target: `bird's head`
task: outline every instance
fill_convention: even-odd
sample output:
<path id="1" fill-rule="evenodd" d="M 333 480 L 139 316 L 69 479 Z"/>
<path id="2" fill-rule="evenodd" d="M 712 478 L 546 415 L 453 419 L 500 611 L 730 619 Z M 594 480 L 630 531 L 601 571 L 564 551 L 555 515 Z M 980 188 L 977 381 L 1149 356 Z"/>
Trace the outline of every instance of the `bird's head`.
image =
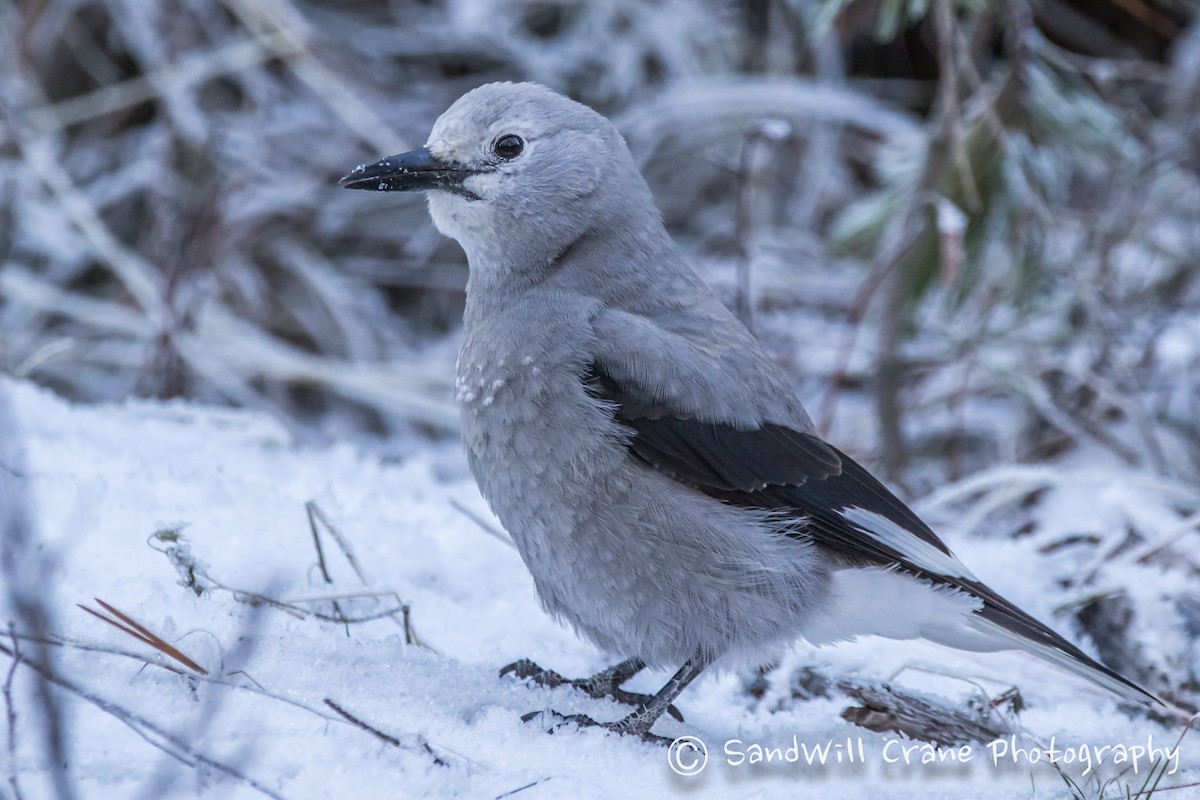
<path id="1" fill-rule="evenodd" d="M 603 116 L 585 106 L 532 83 L 493 83 L 476 88 L 459 99 L 436 121 L 425 147 L 358 167 L 339 182 L 347 188 L 387 191 L 428 191 L 432 220 L 442 233 L 461 242 L 475 270 L 478 262 L 522 262 L 532 265 L 557 255 L 562 244 L 602 222 L 604 217 L 639 201 L 652 202 L 620 134 Z"/>

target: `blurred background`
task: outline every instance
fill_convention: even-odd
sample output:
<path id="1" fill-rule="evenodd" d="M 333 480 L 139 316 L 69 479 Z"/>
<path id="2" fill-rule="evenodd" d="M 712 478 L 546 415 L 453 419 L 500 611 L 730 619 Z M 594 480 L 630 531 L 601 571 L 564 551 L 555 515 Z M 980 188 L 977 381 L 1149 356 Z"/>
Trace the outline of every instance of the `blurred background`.
<path id="1" fill-rule="evenodd" d="M 134 397 L 181 398 L 268 410 L 304 438 L 348 437 L 385 453 L 456 433 L 449 388 L 467 266 L 459 247 L 433 230 L 419 196 L 343 192 L 335 181 L 358 163 L 420 145 L 440 112 L 467 89 L 494 80 L 536 80 L 598 108 L 622 128 L 675 234 L 703 274 L 778 355 L 822 429 L 910 493 L 997 463 L 1039 462 L 1080 451 L 1185 481 L 1200 475 L 1200 39 L 1195 3 L 1182 0 L 414 0 L 326 2 L 279 0 L 3 0 L 0 106 L 0 369 L 85 403 Z"/>
<path id="2" fill-rule="evenodd" d="M 1018 578 L 1111 666 L 1188 710 L 1200 694 L 1200 266 L 1200 9 L 1194 0 L 29 0 L 0 2 L 0 371 L 83 404 L 145 398 L 252 409 L 280 420 L 300 443 L 343 442 L 390 460 L 435 445 L 448 452 L 458 431 L 450 390 L 467 267 L 460 248 L 434 231 L 421 196 L 342 191 L 336 181 L 356 165 L 421 145 L 436 117 L 467 89 L 495 80 L 536 80 L 606 113 L 626 136 L 672 231 L 699 271 L 777 357 L 823 432 L 887 480 L 965 546 L 978 534 L 1039 555 Z M 26 524 L 17 431 L 0 396 L 0 575 L 25 632 L 51 631 L 42 606 L 55 556 Z"/>

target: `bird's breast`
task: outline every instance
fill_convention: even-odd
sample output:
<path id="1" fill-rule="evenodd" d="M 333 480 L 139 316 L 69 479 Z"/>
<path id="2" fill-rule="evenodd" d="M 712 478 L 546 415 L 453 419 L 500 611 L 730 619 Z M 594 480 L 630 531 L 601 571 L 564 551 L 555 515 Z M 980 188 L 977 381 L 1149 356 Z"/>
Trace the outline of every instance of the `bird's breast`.
<path id="1" fill-rule="evenodd" d="M 567 535 L 576 528 L 576 516 L 590 490 L 621 463 L 624 451 L 617 441 L 623 434 L 612 418 L 612 412 L 585 391 L 581 376 L 586 364 L 586 343 L 581 341 L 577 325 L 556 327 L 553 322 L 507 317 L 478 328 L 469 325 L 464 334 L 455 383 L 455 397 L 460 409 L 464 442 L 471 469 L 487 502 L 513 537 L 531 569 L 552 544 L 551 539 Z"/>

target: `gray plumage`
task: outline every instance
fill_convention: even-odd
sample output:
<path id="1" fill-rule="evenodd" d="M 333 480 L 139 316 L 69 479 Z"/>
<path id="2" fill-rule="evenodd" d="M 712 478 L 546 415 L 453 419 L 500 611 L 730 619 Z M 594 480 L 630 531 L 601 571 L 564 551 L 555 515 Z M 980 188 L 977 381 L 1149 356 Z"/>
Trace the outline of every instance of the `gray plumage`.
<path id="1" fill-rule="evenodd" d="M 964 649 L 1026 649 L 1135 700 L 1150 697 L 984 587 L 912 512 L 849 458 L 821 440 L 781 372 L 753 337 L 690 269 L 667 234 L 648 188 L 618 131 L 598 113 L 534 84 L 490 84 L 466 94 L 436 122 L 426 148 L 356 169 L 342 181 L 349 188 L 428 191 L 430 213 L 439 231 L 461 243 L 471 265 L 456 387 L 469 463 L 486 500 L 512 536 L 547 610 L 632 667 L 690 665 L 655 699 L 661 701 L 619 730 L 644 734 L 678 691 L 712 661 L 755 654 L 802 636 L 817 643 L 868 634 L 927 638 Z"/>

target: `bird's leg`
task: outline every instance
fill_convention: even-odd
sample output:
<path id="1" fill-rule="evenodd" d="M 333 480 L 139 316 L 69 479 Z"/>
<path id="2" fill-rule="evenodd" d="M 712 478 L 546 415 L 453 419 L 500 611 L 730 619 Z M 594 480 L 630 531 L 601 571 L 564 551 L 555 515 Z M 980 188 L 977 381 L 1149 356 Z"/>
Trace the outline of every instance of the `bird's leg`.
<path id="1" fill-rule="evenodd" d="M 544 669 L 529 659 L 522 659 L 501 668 L 500 677 L 510 674 L 548 688 L 569 685 L 596 699 L 610 698 L 625 705 L 642 706 L 653 698 L 649 695 L 626 691 L 619 687 L 647 666 L 643 660 L 637 657 L 628 659 L 587 678 L 569 679 L 554 671 Z M 667 710 L 674 718 L 682 722 L 684 718 L 672 704 Z"/>
<path id="2" fill-rule="evenodd" d="M 564 716 L 553 712 L 534 712 L 521 717 L 526 722 L 544 714 L 552 715 L 561 721 L 557 724 L 574 723 L 581 726 L 602 727 L 619 734 L 637 736 L 647 741 L 666 745 L 670 740 L 651 733 L 652 726 L 672 705 L 674 700 L 706 667 L 707 661 L 698 654 L 691 659 L 654 695 L 650 697 L 633 712 L 621 720 L 608 723 L 599 723 L 585 715 Z"/>

